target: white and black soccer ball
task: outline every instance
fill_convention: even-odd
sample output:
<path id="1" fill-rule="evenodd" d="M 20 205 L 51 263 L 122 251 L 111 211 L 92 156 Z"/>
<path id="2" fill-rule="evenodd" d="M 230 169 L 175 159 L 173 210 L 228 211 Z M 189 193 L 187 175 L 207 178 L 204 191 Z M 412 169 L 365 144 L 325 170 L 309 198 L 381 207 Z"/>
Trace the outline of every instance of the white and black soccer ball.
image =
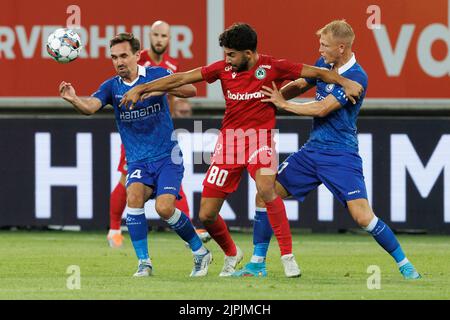
<path id="1" fill-rule="evenodd" d="M 56 61 L 60 63 L 68 63 L 76 59 L 79 55 L 82 49 L 81 42 L 80 38 L 78 34 L 72 30 L 67 28 L 59 28 L 49 35 L 47 43 L 47 51 L 50 56 Z"/>

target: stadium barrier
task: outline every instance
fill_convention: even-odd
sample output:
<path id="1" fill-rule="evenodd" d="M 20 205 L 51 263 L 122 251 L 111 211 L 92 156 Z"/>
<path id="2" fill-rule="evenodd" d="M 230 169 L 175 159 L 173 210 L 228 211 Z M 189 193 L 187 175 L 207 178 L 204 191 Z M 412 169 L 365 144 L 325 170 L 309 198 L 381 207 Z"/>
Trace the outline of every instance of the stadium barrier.
<path id="1" fill-rule="evenodd" d="M 0 210 L 0 227 L 17 226 L 38 227 L 51 225 L 68 226 L 79 226 L 83 229 L 106 229 L 108 224 L 109 195 L 118 180 L 119 174 L 116 170 L 120 152 L 120 138 L 111 117 L 75 118 L 59 116 L 30 116 L 24 117 L 0 117 L 0 149 L 2 153 L 0 160 L 2 181 L 0 194 L 2 206 Z M 358 121 L 359 131 L 360 153 L 364 163 L 364 170 L 369 199 L 376 214 L 390 224 L 393 229 L 437 233 L 450 233 L 450 117 L 363 117 Z M 198 117 L 190 119 L 175 119 L 180 145 L 184 153 L 185 171 L 183 186 L 196 223 L 203 178 L 208 166 L 205 161 L 214 146 L 216 137 L 209 129 L 220 127 L 220 118 Z M 292 227 L 306 228 L 316 231 L 334 231 L 357 227 L 346 211 L 325 188 L 321 187 L 309 195 L 302 205 L 292 199 L 285 202 Z M 221 214 L 231 227 L 251 227 L 254 210 L 255 185 L 245 173 L 239 188 L 225 203 Z M 277 126 L 279 130 L 277 146 L 281 161 L 294 152 L 306 141 L 312 121 L 306 118 L 280 117 Z M 146 213 L 152 226 L 161 226 L 165 223 L 158 218 L 150 201 L 146 206 Z"/>

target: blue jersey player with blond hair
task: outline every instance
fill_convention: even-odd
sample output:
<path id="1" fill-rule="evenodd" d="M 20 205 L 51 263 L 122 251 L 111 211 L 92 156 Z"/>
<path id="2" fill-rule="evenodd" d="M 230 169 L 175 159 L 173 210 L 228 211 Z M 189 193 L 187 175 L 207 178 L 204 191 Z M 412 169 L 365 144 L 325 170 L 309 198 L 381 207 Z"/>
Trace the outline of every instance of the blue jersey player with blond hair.
<path id="1" fill-rule="evenodd" d="M 287 158 L 279 167 L 276 184 L 276 191 L 283 199 L 291 196 L 302 202 L 308 193 L 323 183 L 347 209 L 357 224 L 372 235 L 379 245 L 393 257 L 405 279 L 419 279 L 420 275 L 406 257 L 392 230 L 374 214 L 368 202 L 362 167 L 362 160 L 358 153 L 357 129 L 356 124 L 358 114 L 367 90 L 368 77 L 357 61 L 351 48 L 355 35 L 350 25 L 342 19 L 330 22 L 316 33 L 320 38 L 320 57 L 315 66 L 331 70 L 362 85 L 365 90 L 355 104 L 350 103 L 340 85 L 329 84 L 317 79 L 299 79 L 288 84 L 279 91 L 274 84 L 272 88 L 266 87 L 262 91 L 266 98 L 262 101 L 271 102 L 281 109 L 300 115 L 314 117 L 310 138 L 301 149 Z M 254 224 L 254 253 L 250 262 L 242 269 L 235 272 L 234 276 L 266 276 L 265 258 L 272 231 L 266 220 L 260 217 Z M 316 101 L 302 103 L 292 103 L 287 101 L 316 86 Z M 256 205 L 264 210 L 264 201 L 257 195 Z"/>
<path id="2" fill-rule="evenodd" d="M 152 275 L 153 266 L 148 251 L 147 237 L 148 227 L 143 205 L 149 198 L 156 198 L 156 211 L 182 239 L 189 244 L 194 256 L 194 267 L 190 276 L 203 276 L 204 265 L 209 263 L 212 258 L 211 253 L 204 247 L 188 217 L 175 207 L 184 171 L 181 151 L 176 140 L 172 135 L 174 129 L 170 114 L 166 92 L 157 92 L 139 102 L 132 111 L 118 105 L 123 95 L 134 86 L 167 76 L 171 71 L 158 67 L 145 67 L 137 65 L 140 55 L 140 41 L 130 33 L 120 33 L 110 41 L 111 59 L 118 75 L 105 81 L 90 98 L 78 98 L 72 85 L 63 81 L 59 87 L 61 97 L 68 101 L 82 114 L 90 115 L 98 111 L 108 104 L 113 106 L 118 130 L 126 151 L 128 163 L 126 220 L 128 229 L 138 260 L 138 269 L 133 276 L 140 277 Z M 196 94 L 195 86 L 189 84 L 167 92 L 177 97 L 190 97 Z"/>

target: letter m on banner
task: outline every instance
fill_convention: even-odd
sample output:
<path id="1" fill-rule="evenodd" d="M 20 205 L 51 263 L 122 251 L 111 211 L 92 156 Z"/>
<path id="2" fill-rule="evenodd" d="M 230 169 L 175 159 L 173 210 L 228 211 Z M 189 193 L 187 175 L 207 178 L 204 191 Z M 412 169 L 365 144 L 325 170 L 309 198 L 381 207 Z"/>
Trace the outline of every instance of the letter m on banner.
<path id="1" fill-rule="evenodd" d="M 391 220 L 394 222 L 406 222 L 406 202 L 407 204 L 406 192 L 407 188 L 406 183 L 406 172 L 407 170 L 418 191 L 423 198 L 427 198 L 443 170 L 444 174 L 444 201 L 444 220 L 446 223 L 450 222 L 450 134 L 443 134 L 428 162 L 424 165 L 417 154 L 409 138 L 406 134 L 393 134 L 391 137 Z"/>

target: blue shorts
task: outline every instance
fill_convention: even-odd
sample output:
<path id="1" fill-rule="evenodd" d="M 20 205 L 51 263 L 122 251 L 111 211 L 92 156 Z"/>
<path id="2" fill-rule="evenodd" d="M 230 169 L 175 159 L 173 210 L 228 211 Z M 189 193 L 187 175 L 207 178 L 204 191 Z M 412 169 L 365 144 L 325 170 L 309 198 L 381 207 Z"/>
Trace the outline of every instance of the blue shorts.
<path id="1" fill-rule="evenodd" d="M 171 194 L 175 195 L 177 199 L 180 199 L 179 192 L 184 173 L 184 167 L 182 163 L 178 164 L 173 163 L 170 154 L 169 156 L 157 161 L 151 162 L 140 162 L 128 163 L 128 172 L 126 182 L 126 187 L 137 182 L 148 186 L 152 188 L 153 192 L 150 198 L 151 199 L 155 198 L 163 194 Z"/>
<path id="2" fill-rule="evenodd" d="M 367 199 L 367 193 L 365 185 L 362 167 L 362 160 L 357 152 L 313 149 L 306 147 L 302 147 L 299 151 L 289 156 L 279 167 L 277 181 L 295 198 L 302 203 L 308 193 L 316 188 L 323 183 L 344 206 L 347 206 L 346 202 L 352 200 L 363 198 Z"/>

